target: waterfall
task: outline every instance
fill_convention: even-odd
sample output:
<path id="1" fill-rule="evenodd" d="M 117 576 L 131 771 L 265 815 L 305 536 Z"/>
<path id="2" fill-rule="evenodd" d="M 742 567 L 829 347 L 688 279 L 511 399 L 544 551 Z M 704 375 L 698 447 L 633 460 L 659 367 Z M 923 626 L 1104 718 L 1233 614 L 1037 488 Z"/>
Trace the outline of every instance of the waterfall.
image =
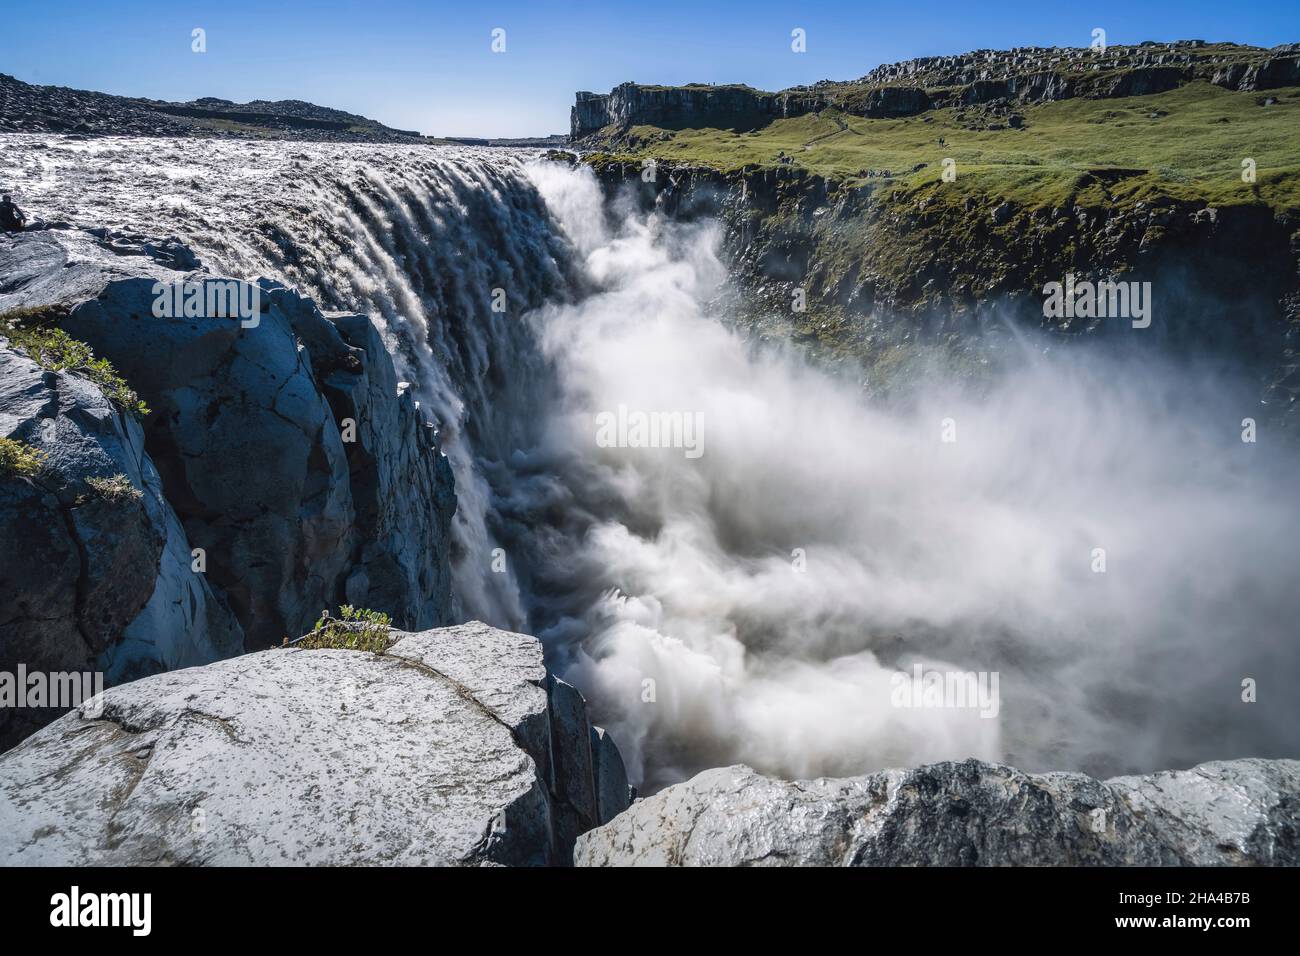
<path id="1" fill-rule="evenodd" d="M 651 789 L 707 767 L 742 761 L 782 776 L 841 774 L 969 755 L 1009 761 L 1029 769 L 1154 770 L 1208 759 L 1290 754 L 1300 713 L 1293 641 L 1300 596 L 1294 585 L 1300 530 L 1293 505 L 1296 452 L 1278 442 L 1242 443 L 1237 422 L 1251 413 L 1251 387 L 1219 369 L 1053 348 L 1026 334 L 1007 367 L 973 391 L 940 369 L 916 383 L 907 402 L 872 399 L 780 348 L 759 348 L 721 323 L 712 304 L 725 275 L 717 223 L 682 224 L 605 200 L 589 172 L 539 162 L 524 153 L 463 148 L 7 137 L 1 156 L 24 200 L 47 217 L 185 240 L 214 274 L 276 277 L 315 296 L 323 308 L 369 312 L 436 425 L 458 481 L 454 577 L 459 616 L 540 634 L 554 663 L 581 688 L 625 755 L 633 778 Z M 996 707 L 925 707 L 924 695 L 899 699 L 910 673 L 979 675 L 1000 694 Z M 633 439 L 640 422 L 698 444 Z M 1260 681 L 1259 701 L 1243 702 L 1246 679 Z"/>
<path id="2" fill-rule="evenodd" d="M 174 235 L 192 248 L 211 273 L 245 278 L 272 277 L 312 295 L 323 309 L 367 312 L 381 331 L 403 377 L 412 383 L 427 415 L 437 426 L 457 482 L 453 576 L 457 616 L 524 631 L 528 617 L 512 561 L 494 573 L 491 556 L 498 547 L 494 500 L 516 450 L 531 447 L 549 386 L 526 312 L 568 294 L 570 250 L 524 172 L 525 154 L 514 151 L 430 147 L 297 144 L 121 138 L 80 141 L 59 138 L 11 137 L 0 147 L 26 199 L 47 217 L 153 237 Z"/>

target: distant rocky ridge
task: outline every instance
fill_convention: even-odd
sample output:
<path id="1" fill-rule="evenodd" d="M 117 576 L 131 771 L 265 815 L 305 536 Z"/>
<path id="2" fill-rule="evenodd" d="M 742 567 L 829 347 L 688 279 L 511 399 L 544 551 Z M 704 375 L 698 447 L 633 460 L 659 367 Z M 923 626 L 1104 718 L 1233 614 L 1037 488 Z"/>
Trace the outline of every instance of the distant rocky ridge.
<path id="1" fill-rule="evenodd" d="M 241 105 L 219 98 L 202 98 L 184 104 L 51 86 L 32 85 L 0 73 L 0 132 L 39 133 L 77 133 L 89 135 L 220 136 L 351 142 L 426 142 L 419 132 L 394 129 L 369 118 L 296 100 L 274 101 L 257 100 Z"/>
<path id="2" fill-rule="evenodd" d="M 609 736 L 588 722 L 585 703 L 576 690 L 547 672 L 537 639 L 472 623 L 417 633 L 393 632 L 387 651 L 276 649 L 148 678 L 105 692 L 101 707 L 81 707 L 0 756 L 0 865 L 569 865 L 575 837 L 626 809 L 630 795 L 621 757 Z"/>
<path id="3" fill-rule="evenodd" d="M 570 142 L 581 142 L 604 130 L 608 133 L 643 125 L 672 129 L 704 127 L 746 129 L 832 107 L 871 119 L 909 116 L 948 106 L 973 106 L 1000 100 L 1028 103 L 1083 97 L 1114 98 L 1165 92 L 1198 78 L 1231 90 L 1256 91 L 1300 84 L 1300 43 L 1265 49 L 1234 44 L 1207 44 L 1197 39 L 1174 42 L 1108 47 L 1103 50 L 1071 48 L 1019 48 L 1007 51 L 982 50 L 954 56 L 921 58 L 880 66 L 855 81 L 826 81 L 773 93 L 738 85 L 690 85 L 674 87 L 623 83 L 608 94 L 578 91 L 571 113 Z"/>
<path id="4" fill-rule="evenodd" d="M 858 777 L 789 782 L 765 777 L 744 766 L 713 769 L 634 803 L 629 811 L 578 839 L 574 860 L 578 866 L 1176 866 L 1300 866 L 1300 761 L 1248 759 L 1207 763 L 1191 769 L 1099 781 L 1079 773 L 1027 774 L 1009 767 L 972 760 L 885 771 Z"/>
<path id="5" fill-rule="evenodd" d="M 385 610 L 402 627 L 423 629 L 450 621 L 450 525 L 455 506 L 454 480 L 434 434 L 408 389 L 399 385 L 391 358 L 367 316 L 323 313 L 293 290 L 262 279 L 256 327 L 245 327 L 237 316 L 155 317 L 154 283 L 211 283 L 187 248 L 176 242 L 57 227 L 0 238 L 0 314 L 33 309 L 114 365 L 152 410 L 142 420 L 116 405 L 78 370 L 50 371 L 0 335 L 0 435 L 48 456 L 40 474 L 0 473 L 0 666 L 0 670 L 104 671 L 110 684 L 262 648 L 309 629 L 322 609 L 346 603 Z M 0 710 L 0 748 L 54 714 Z M 92 480 L 117 482 L 121 493 L 97 494 Z"/>
<path id="6" fill-rule="evenodd" d="M 541 137 L 488 138 L 472 137 L 444 137 L 445 142 L 468 146 L 482 146 L 512 148 L 534 148 L 563 147 L 568 141 L 568 135 L 562 133 Z"/>

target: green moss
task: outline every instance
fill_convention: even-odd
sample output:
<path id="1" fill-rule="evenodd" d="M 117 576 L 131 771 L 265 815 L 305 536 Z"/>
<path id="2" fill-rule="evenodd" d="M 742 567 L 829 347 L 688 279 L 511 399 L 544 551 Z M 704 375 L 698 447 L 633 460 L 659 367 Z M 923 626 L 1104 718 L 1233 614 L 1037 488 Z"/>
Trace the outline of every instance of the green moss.
<path id="1" fill-rule="evenodd" d="M 308 649 L 340 649 L 368 651 L 378 654 L 384 652 L 391 643 L 389 628 L 391 621 L 389 614 L 345 605 L 340 608 L 341 619 L 330 618 L 327 613 L 316 624 L 313 631 L 292 644 L 297 647 Z M 290 643 L 286 637 L 285 644 Z"/>
<path id="2" fill-rule="evenodd" d="M 7 438 L 0 438 L 0 475 L 30 478 L 40 473 L 48 459 L 48 455 L 20 441 Z"/>
<path id="3" fill-rule="evenodd" d="M 0 315 L 0 334 L 9 339 L 11 345 L 44 368 L 54 371 L 71 371 L 83 375 L 95 384 L 119 408 L 141 418 L 150 413 L 147 406 L 116 371 L 108 360 L 97 358 L 87 344 L 71 337 L 55 324 L 66 314 L 66 310 L 57 306 L 12 310 Z"/>

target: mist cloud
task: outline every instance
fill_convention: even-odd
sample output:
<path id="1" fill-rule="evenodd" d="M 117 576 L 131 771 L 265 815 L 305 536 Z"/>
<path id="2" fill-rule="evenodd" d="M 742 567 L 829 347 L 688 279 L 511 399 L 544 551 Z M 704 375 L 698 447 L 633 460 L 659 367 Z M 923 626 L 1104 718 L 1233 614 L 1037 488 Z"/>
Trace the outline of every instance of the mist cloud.
<path id="1" fill-rule="evenodd" d="M 636 776 L 656 785 L 708 767 L 740 761 L 785 776 L 837 775 L 946 758 L 1002 759 L 1030 769 L 1153 770 L 1217 758 L 1294 753 L 1295 624 L 1300 615 L 1294 453 L 1274 440 L 1242 444 L 1239 419 L 1255 411 L 1248 386 L 1216 371 L 1076 347 L 1052 351 L 1033 341 L 979 394 L 935 373 L 906 405 L 876 402 L 785 352 L 757 350 L 705 309 L 723 278 L 716 226 L 679 224 L 630 212 L 608 223 L 591 174 L 546 165 L 531 174 L 583 257 L 594 292 L 575 305 L 549 307 L 531 316 L 564 391 L 543 454 L 583 521 L 579 532 L 546 541 L 546 639 L 568 651 L 568 668 L 620 745 Z M 687 409 L 708 422 L 706 453 L 694 460 L 668 449 L 599 447 L 592 419 L 621 406 L 648 410 Z M 890 704 L 891 676 L 913 666 L 1000 674 L 1001 709 L 995 721 L 968 709 L 901 709 Z M 1258 703 L 1242 703 L 1239 685 L 1248 676 L 1268 684 Z M 1094 571 L 1097 548 L 1105 549 L 1106 572 Z M 957 441 L 940 440 L 947 419 Z"/>

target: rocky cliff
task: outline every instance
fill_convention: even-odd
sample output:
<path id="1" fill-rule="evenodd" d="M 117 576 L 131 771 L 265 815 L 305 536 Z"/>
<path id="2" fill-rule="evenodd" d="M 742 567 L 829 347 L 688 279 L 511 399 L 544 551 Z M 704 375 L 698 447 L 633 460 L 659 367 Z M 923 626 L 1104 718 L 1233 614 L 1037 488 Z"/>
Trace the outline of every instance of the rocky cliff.
<path id="1" fill-rule="evenodd" d="M 455 505 L 452 475 L 436 439 L 366 316 L 324 313 L 292 290 L 265 280 L 255 287 L 208 276 L 180 244 L 73 229 L 48 229 L 0 238 L 0 312 L 13 338 L 0 343 L 5 372 L 0 399 L 0 435 L 37 455 L 38 467 L 0 474 L 6 555 L 0 560 L 0 669 L 103 670 L 111 683 L 267 646 L 308 628 L 323 609 L 347 603 L 384 610 L 404 627 L 423 628 L 447 622 L 450 613 L 449 528 Z M 176 289 L 196 291 L 202 304 L 209 289 L 240 289 L 258 310 L 250 317 L 206 306 L 161 317 L 156 306 Z M 93 362 L 109 361 L 137 401 L 127 409 L 89 375 Z M 42 343 L 57 335 L 94 354 L 67 367 Z"/>
<path id="2" fill-rule="evenodd" d="M 789 782 L 764 777 L 743 766 L 715 769 L 636 802 L 626 814 L 578 839 L 574 862 L 581 866 L 1041 866 L 1300 865 L 1300 760 L 1243 760 L 1209 763 L 1187 770 L 1099 781 L 1078 773 L 1027 774 L 1004 766 L 969 760 L 846 778 Z"/>
<path id="3" fill-rule="evenodd" d="M 1189 40 L 1091 49 L 1027 48 L 922 58 L 881 66 L 859 78 L 768 93 L 743 87 L 622 85 L 606 96 L 580 93 L 573 114 L 573 138 L 610 194 L 631 189 L 643 206 L 678 218 L 714 217 L 723 224 L 722 251 L 741 318 L 759 337 L 797 341 L 818 359 L 884 390 L 908 377 L 899 371 L 935 358 L 967 370 L 990 365 L 987 338 L 1013 322 L 1063 336 L 1115 334 L 1119 323 L 1046 315 L 1042 290 L 1071 276 L 1081 281 L 1149 282 L 1160 305 L 1155 327 L 1132 343 L 1240 361 L 1257 379 L 1267 416 L 1297 422 L 1300 331 L 1300 168 L 1296 167 L 1295 109 L 1300 103 L 1300 44 L 1263 48 Z"/>
<path id="4" fill-rule="evenodd" d="M 800 93 L 768 93 L 742 85 L 691 85 L 680 87 L 649 86 L 628 82 L 615 87 L 609 94 L 578 92 L 571 114 L 571 143 L 609 126 L 623 128 L 638 125 L 678 128 L 689 126 L 725 126 L 738 129 L 752 128 L 780 117 L 796 116 L 822 107 L 826 101 L 819 96 Z"/>
<path id="5" fill-rule="evenodd" d="M 1028 104 L 1076 98 L 1118 98 L 1164 92 L 1200 78 L 1227 89 L 1252 92 L 1300 84 L 1300 44 L 1289 44 L 1269 50 L 1234 44 L 1209 44 L 1195 39 L 1174 42 L 1092 48 L 1018 48 L 1006 51 L 982 50 L 956 55 L 928 57 L 883 65 L 852 82 L 826 81 L 773 93 L 738 85 L 690 85 L 675 87 L 622 83 L 607 94 L 577 92 L 571 114 L 570 142 L 579 142 L 603 131 L 611 135 L 638 125 L 664 128 L 707 127 L 748 130 L 772 120 L 833 108 L 867 118 L 906 117 L 949 106 L 973 106 L 999 100 Z"/>
<path id="6" fill-rule="evenodd" d="M 742 317 L 760 337 L 792 339 L 823 362 L 865 372 L 881 388 L 891 384 L 889 362 L 933 348 L 962 363 L 984 361 L 983 350 L 1008 319 L 1063 337 L 1121 334 L 1115 323 L 1094 318 L 1050 319 L 1044 315 L 1042 289 L 1068 274 L 1095 280 L 1113 276 L 1153 283 L 1160 301 L 1157 326 L 1129 345 L 1219 356 L 1255 368 L 1266 413 L 1296 423 L 1300 382 L 1295 373 L 1300 341 L 1300 211 L 1279 211 L 1259 202 L 1217 206 L 1202 200 L 1158 196 L 1148 199 L 1116 196 L 1122 187 L 1107 169 L 1083 175 L 1072 194 L 1042 204 L 969 191 L 955 197 L 937 182 L 913 190 L 861 187 L 790 165 L 721 170 L 705 165 L 658 161 L 655 177 L 642 176 L 642 162 L 596 155 L 586 158 L 610 196 L 629 190 L 644 208 L 682 219 L 715 218 L 722 224 L 721 249 Z M 797 293 L 803 296 L 801 311 L 791 308 Z"/>
<path id="7" fill-rule="evenodd" d="M 386 651 L 276 649 L 148 678 L 107 691 L 101 705 L 68 714 L 0 757 L 0 863 L 7 865 L 567 865 L 576 835 L 611 819 L 628 805 L 629 791 L 618 750 L 603 731 L 590 725 L 578 691 L 547 673 L 538 640 L 474 623 L 418 633 L 392 632 Z"/>

